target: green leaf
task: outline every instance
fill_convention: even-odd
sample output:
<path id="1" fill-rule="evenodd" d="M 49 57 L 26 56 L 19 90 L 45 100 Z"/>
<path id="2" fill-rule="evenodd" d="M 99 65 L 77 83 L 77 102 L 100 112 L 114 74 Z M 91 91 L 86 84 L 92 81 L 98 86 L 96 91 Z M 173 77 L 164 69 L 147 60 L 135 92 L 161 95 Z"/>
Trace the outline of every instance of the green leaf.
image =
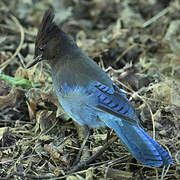
<path id="1" fill-rule="evenodd" d="M 17 78 L 9 76 L 4 74 L 0 74 L 0 79 L 5 81 L 9 83 L 10 84 L 14 85 L 15 86 L 21 86 L 22 88 L 29 89 L 35 87 L 40 87 L 41 85 L 40 83 L 32 82 L 26 79 L 21 78 Z"/>

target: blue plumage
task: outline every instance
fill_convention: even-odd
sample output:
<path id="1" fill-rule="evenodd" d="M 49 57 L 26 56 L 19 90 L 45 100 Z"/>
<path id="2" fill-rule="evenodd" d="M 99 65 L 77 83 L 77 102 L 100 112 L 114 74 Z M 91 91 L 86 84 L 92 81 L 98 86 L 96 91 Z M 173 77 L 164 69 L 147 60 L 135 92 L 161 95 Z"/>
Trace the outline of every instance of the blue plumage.
<path id="1" fill-rule="evenodd" d="M 61 105 L 71 118 L 81 125 L 87 125 L 91 127 L 100 127 L 107 126 L 115 131 L 117 135 L 132 154 L 137 160 L 145 165 L 152 167 L 157 167 L 172 164 L 172 160 L 169 154 L 140 127 L 138 118 L 133 108 L 127 98 L 124 92 L 119 89 L 99 66 L 91 59 L 84 54 L 77 46 L 74 40 L 61 30 L 53 21 L 54 16 L 51 11 L 47 11 L 40 26 L 36 42 L 35 56 L 37 57 L 33 65 L 43 59 L 47 59 L 52 69 L 52 74 L 53 84 L 59 101 Z"/>
<path id="2" fill-rule="evenodd" d="M 150 167 L 155 167 L 164 166 L 172 163 L 172 160 L 168 153 L 142 129 L 139 125 L 139 121 L 136 115 L 125 94 L 115 85 L 113 86 L 116 88 L 111 88 L 104 85 L 98 82 L 90 83 L 89 87 L 77 86 L 71 87 L 67 87 L 67 84 L 61 86 L 67 94 L 61 95 L 58 91 L 57 83 L 54 79 L 54 84 L 60 103 L 65 110 L 75 121 L 81 125 L 87 125 L 91 127 L 107 126 L 113 129 L 124 144 L 136 159 L 141 162 L 141 163 Z"/>

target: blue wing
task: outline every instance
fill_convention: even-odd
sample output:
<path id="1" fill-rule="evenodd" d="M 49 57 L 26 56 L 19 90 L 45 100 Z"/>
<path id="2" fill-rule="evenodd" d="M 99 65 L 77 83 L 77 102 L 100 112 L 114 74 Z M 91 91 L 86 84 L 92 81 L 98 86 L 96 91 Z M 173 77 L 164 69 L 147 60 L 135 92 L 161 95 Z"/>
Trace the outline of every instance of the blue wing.
<path id="1" fill-rule="evenodd" d="M 123 120 L 125 120 L 133 124 L 138 124 L 139 122 L 139 121 L 134 110 L 132 106 L 129 102 L 126 95 L 117 85 L 113 84 L 113 86 L 112 87 L 108 87 L 103 84 L 98 82 L 94 82 L 88 88 L 90 93 L 93 93 L 94 97 L 95 95 L 98 100 L 98 105 L 97 103 L 96 107 L 103 111 L 113 115 Z"/>
<path id="2" fill-rule="evenodd" d="M 155 141 L 139 126 L 139 121 L 137 117 L 133 108 L 129 102 L 126 96 L 116 85 L 112 84 L 112 86 L 105 86 L 104 84 L 97 82 L 93 82 L 86 87 L 77 85 L 69 87 L 66 83 L 62 86 L 60 88 L 55 86 L 59 100 L 61 104 L 66 111 L 75 121 L 81 125 L 87 125 L 93 127 L 103 126 L 105 125 L 113 129 L 124 144 L 135 158 L 143 164 L 152 167 L 158 167 L 164 165 L 172 164 L 172 160 L 169 154 Z"/>
<path id="3" fill-rule="evenodd" d="M 108 87 L 98 82 L 99 83 L 92 83 L 89 89 L 89 93 L 94 95 L 97 99 L 97 103 L 96 107 L 100 110 L 96 112 L 98 115 L 99 119 L 103 121 L 107 126 L 113 129 L 124 144 L 132 154 L 135 158 L 143 164 L 152 167 L 158 167 L 164 165 L 172 164 L 172 160 L 168 152 L 166 151 L 155 141 L 139 126 L 139 121 L 132 106 L 130 104 L 126 96 L 117 86 L 113 84 L 113 87 Z"/>

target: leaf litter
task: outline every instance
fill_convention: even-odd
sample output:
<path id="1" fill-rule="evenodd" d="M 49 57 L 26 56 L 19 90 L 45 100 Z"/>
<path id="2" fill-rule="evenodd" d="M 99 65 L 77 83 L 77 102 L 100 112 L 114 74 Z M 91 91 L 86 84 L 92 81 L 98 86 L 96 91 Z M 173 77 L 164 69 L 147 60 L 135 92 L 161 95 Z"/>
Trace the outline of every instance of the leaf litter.
<path id="1" fill-rule="evenodd" d="M 35 1 L 27 0 L 7 1 L 1 0 L 0 5 L 0 103 L 0 177 L 6 179 L 48 179 L 57 178 L 63 179 L 160 179 L 163 169 L 147 168 L 135 160 L 121 143 L 119 139 L 115 139 L 114 143 L 99 157 L 85 168 L 71 175 L 66 175 L 77 155 L 83 139 L 83 135 L 78 125 L 75 124 L 58 104 L 57 98 L 53 89 L 49 66 L 44 62 L 29 69 L 24 68 L 33 60 L 34 42 L 38 26 L 45 10 L 52 6 L 55 10 L 56 20 L 64 31 L 72 35 L 81 49 L 98 63 L 108 74 L 127 94 L 135 108 L 142 125 L 148 133 L 154 137 L 172 156 L 174 162 L 163 179 L 180 179 L 180 173 L 180 57 L 179 10 L 180 4 L 179 0 L 169 1 L 143 1 L 97 0 L 61 1 L 55 0 Z M 94 128 L 82 155 L 83 160 L 94 154 L 108 141 L 107 135 L 116 136 L 114 132 L 106 128 Z"/>

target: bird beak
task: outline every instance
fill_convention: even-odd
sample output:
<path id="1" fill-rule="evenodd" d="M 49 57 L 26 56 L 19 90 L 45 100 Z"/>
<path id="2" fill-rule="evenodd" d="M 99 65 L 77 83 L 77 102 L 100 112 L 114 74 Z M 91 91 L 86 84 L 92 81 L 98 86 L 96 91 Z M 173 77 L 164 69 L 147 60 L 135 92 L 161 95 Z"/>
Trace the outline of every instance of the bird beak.
<path id="1" fill-rule="evenodd" d="M 28 66 L 26 69 L 30 68 L 39 62 L 43 60 L 42 58 L 42 54 L 34 58 L 34 61 L 29 65 Z"/>

